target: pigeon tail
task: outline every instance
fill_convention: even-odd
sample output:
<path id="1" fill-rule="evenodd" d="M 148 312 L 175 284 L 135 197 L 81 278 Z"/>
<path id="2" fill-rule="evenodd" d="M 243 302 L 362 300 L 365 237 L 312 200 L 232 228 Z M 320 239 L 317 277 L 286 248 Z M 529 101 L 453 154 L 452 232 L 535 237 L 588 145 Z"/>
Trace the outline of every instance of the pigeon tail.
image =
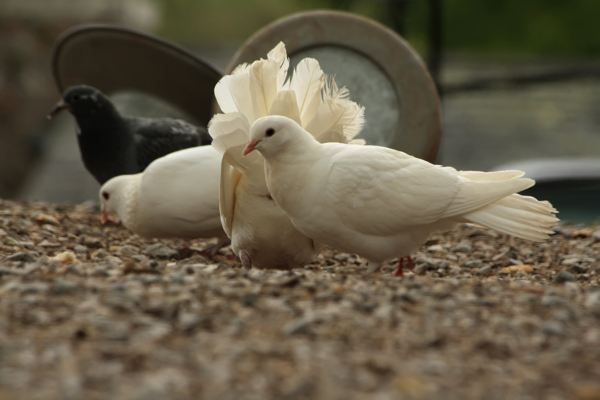
<path id="1" fill-rule="evenodd" d="M 559 220 L 553 215 L 557 212 L 548 201 L 539 201 L 533 197 L 513 194 L 475 211 L 461 216 L 465 221 L 480 225 L 508 234 L 521 238 L 539 242 L 548 239 L 549 235 L 553 233 L 552 226 L 556 224 Z"/>

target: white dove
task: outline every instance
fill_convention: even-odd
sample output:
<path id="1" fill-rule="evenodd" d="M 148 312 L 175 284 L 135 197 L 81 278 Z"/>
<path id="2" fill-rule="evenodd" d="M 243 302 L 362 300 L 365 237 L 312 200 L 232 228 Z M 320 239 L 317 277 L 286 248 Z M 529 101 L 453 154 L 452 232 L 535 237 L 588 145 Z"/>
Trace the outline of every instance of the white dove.
<path id="1" fill-rule="evenodd" d="M 346 252 L 355 253 L 369 260 L 369 272 L 377 271 L 383 261 L 395 257 L 401 257 L 396 275 L 401 275 L 404 257 L 412 264 L 410 254 L 419 248 L 433 231 L 450 228 L 460 222 L 474 223 L 525 239 L 543 241 L 552 231 L 551 227 L 559 221 L 554 215 L 556 211 L 549 202 L 515 194 L 532 186 L 535 181 L 523 177 L 522 171 L 501 171 L 497 172 L 457 171 L 453 168 L 437 166 L 399 151 L 377 146 L 353 146 L 336 143 L 321 144 L 291 119 L 278 116 L 269 116 L 257 120 L 251 127 L 249 141 L 242 154 L 247 155 L 256 150 L 264 156 L 267 187 L 275 202 L 288 216 L 296 228 L 306 236 Z"/>
<path id="2" fill-rule="evenodd" d="M 218 244 L 204 251 L 213 254 L 228 241 L 220 221 L 218 192 L 220 179 L 221 155 L 211 146 L 199 146 L 171 153 L 152 162 L 143 173 L 117 176 L 106 182 L 100 189 L 100 197 L 102 212 L 102 222 L 106 221 L 108 212 L 116 212 L 126 228 L 143 237 L 158 238 L 219 238 Z"/>
<path id="3" fill-rule="evenodd" d="M 338 89 L 333 79 L 327 80 L 315 59 L 307 58 L 300 61 L 292 77 L 286 82 L 289 63 L 283 43 L 279 43 L 268 55 L 266 60 L 262 59 L 249 65 L 240 65 L 229 75 L 222 78 L 215 88 L 215 95 L 223 114 L 216 114 L 209 124 L 209 132 L 214 139 L 212 145 L 224 154 L 221 173 L 220 208 L 223 226 L 232 242 L 232 249 L 240 258 L 244 267 L 288 269 L 300 267 L 312 261 L 321 245 L 299 232 L 280 208 L 274 203 L 265 182 L 263 157 L 256 153 L 249 157 L 242 157 L 242 151 L 249 137 L 250 125 L 258 118 L 269 115 L 283 115 L 296 121 L 319 141 L 348 142 L 361 131 L 364 121 L 364 109 L 348 99 L 348 91 L 344 88 Z"/>

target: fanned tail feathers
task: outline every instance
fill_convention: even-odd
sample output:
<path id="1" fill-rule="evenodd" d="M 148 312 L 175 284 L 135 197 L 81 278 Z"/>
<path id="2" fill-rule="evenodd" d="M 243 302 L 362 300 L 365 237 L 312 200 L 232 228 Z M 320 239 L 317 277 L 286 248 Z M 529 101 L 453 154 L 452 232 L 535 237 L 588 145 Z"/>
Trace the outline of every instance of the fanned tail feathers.
<path id="1" fill-rule="evenodd" d="M 513 194 L 478 210 L 462 216 L 464 220 L 497 230 L 497 231 L 533 241 L 542 241 L 548 238 L 554 231 L 550 228 L 560 220 L 553 215 L 557 212 L 548 201 L 539 201 L 533 197 Z"/>
<path id="2" fill-rule="evenodd" d="M 553 214 L 558 213 L 548 201 L 540 201 L 530 196 L 524 196 L 514 193 L 461 216 L 462 221 L 478 224 L 514 236 L 535 241 L 542 241 L 548 238 L 548 235 L 553 233 L 552 227 L 560 220 Z M 480 198 L 491 196 L 499 196 L 503 189 L 509 190 L 512 185 L 514 192 L 521 191 L 534 184 L 533 180 L 521 177 L 525 174 L 521 171 L 499 171 L 495 172 L 459 171 L 458 175 L 467 180 L 467 185 L 480 183 L 486 185 L 479 189 L 487 192 L 486 196 L 476 196 Z"/>

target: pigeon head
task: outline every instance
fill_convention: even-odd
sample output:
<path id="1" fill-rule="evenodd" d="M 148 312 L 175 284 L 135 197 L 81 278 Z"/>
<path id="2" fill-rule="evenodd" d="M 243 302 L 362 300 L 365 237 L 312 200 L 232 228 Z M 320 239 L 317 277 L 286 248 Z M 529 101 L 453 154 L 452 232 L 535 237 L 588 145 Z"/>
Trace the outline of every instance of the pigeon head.
<path id="1" fill-rule="evenodd" d="M 68 110 L 77 118 L 85 118 L 97 114 L 104 115 L 108 113 L 116 112 L 116 110 L 108 98 L 98 90 L 89 86 L 81 85 L 68 88 L 63 94 L 62 100 L 58 102 L 50 112 L 48 118 L 52 118 L 63 110 Z"/>
<path id="2" fill-rule="evenodd" d="M 314 141 L 311 135 L 292 119 L 282 116 L 268 116 L 257 119 L 250 128 L 250 138 L 242 154 L 245 155 L 255 150 L 259 151 L 263 156 L 278 153 L 292 145 L 298 144 L 304 140 Z"/>
<path id="3" fill-rule="evenodd" d="M 104 223 L 108 220 L 108 213 L 117 213 L 122 220 L 124 214 L 128 197 L 131 197 L 131 189 L 135 180 L 140 178 L 141 174 L 136 174 L 134 175 L 123 175 L 115 177 L 107 181 L 100 189 L 99 195 L 101 206 L 101 222 Z"/>

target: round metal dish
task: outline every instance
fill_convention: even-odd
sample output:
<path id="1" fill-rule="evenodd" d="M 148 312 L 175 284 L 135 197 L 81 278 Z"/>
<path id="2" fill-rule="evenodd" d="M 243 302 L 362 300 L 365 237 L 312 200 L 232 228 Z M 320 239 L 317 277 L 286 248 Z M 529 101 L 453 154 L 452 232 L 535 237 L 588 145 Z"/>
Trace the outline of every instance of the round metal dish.
<path id="1" fill-rule="evenodd" d="M 366 126 L 360 136 L 368 143 L 390 147 L 433 162 L 438 152 L 441 132 L 441 113 L 439 99 L 434 83 L 421 59 L 405 40 L 389 29 L 371 20 L 348 13 L 328 11 L 317 11 L 298 14 L 277 21 L 263 28 L 246 41 L 234 56 L 227 68 L 226 73 L 230 73 L 240 63 L 253 61 L 264 57 L 280 41 L 284 42 L 293 67 L 304 57 L 317 58 L 326 74 L 334 75 L 339 87 L 346 86 L 350 91 L 350 98 L 365 107 Z"/>
<path id="2" fill-rule="evenodd" d="M 52 71 L 60 93 L 70 86 L 84 84 L 95 87 L 108 95 L 119 92 L 140 93 L 162 100 L 179 109 L 194 119 L 196 123 L 206 125 L 212 116 L 211 107 L 214 99 L 213 90 L 221 75 L 216 69 L 197 57 L 177 46 L 149 35 L 129 29 L 106 25 L 83 25 L 71 29 L 62 34 L 55 45 L 52 58 Z"/>

